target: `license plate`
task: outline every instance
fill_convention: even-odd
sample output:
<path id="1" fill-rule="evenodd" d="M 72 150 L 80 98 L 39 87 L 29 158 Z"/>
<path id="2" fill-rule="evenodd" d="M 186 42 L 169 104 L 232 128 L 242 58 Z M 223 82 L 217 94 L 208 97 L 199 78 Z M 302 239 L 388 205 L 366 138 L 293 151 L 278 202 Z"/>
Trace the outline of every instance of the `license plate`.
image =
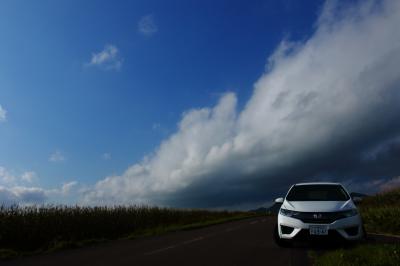
<path id="1" fill-rule="evenodd" d="M 309 229 L 310 235 L 328 235 L 328 230 L 327 226 L 310 226 Z"/>

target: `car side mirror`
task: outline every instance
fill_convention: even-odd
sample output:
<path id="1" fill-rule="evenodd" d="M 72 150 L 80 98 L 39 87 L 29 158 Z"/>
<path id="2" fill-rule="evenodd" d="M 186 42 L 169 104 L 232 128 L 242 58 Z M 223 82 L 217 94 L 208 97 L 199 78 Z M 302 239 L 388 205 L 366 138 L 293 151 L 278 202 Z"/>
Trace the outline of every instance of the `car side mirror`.
<path id="1" fill-rule="evenodd" d="M 360 197 L 354 197 L 353 200 L 354 203 L 358 203 L 362 202 L 362 198 Z"/>
<path id="2" fill-rule="evenodd" d="M 275 203 L 283 203 L 284 201 L 284 200 L 281 196 L 280 198 L 276 198 L 275 201 Z"/>

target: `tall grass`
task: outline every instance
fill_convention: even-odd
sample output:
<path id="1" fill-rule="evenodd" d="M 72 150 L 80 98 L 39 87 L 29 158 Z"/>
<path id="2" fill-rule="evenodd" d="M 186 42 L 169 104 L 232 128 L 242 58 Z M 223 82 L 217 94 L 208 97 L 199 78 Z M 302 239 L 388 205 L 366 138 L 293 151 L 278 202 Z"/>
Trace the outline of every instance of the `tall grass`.
<path id="1" fill-rule="evenodd" d="M 341 249 L 326 252 L 321 256 L 313 256 L 314 261 L 313 265 L 320 266 L 347 266 L 368 265 L 379 266 L 400 265 L 400 245 L 388 244 L 376 244 L 372 245 L 370 244 L 368 245 L 361 245 L 354 248 L 345 250 Z"/>
<path id="2" fill-rule="evenodd" d="M 368 232 L 396 234 L 400 235 L 400 189 L 394 189 L 394 190 L 385 192 L 369 197 L 365 198 L 359 207 L 363 220 L 365 227 Z"/>
<path id="3" fill-rule="evenodd" d="M 33 251 L 50 249 L 55 246 L 60 242 L 72 242 L 95 239 L 115 239 L 157 228 L 175 225 L 185 225 L 206 222 L 226 218 L 231 218 L 243 215 L 243 213 L 222 211 L 190 210 L 171 209 L 154 207 L 138 206 L 123 207 L 119 206 L 114 207 L 44 206 L 22 207 L 16 206 L 6 207 L 2 206 L 0 209 L 0 249 L 9 249 L 17 251 Z"/>
<path id="4" fill-rule="evenodd" d="M 333 266 L 340 265 L 344 266 L 361 265 L 400 265 L 400 244 L 375 244 L 363 244 L 347 250 L 341 249 L 326 252 L 319 256 L 315 254 L 311 255 L 314 261 L 314 265 L 329 266 Z M 361 204 L 358 206 L 367 232 L 394 234 L 400 235 L 400 188 L 380 193 L 376 195 L 364 198 Z"/>

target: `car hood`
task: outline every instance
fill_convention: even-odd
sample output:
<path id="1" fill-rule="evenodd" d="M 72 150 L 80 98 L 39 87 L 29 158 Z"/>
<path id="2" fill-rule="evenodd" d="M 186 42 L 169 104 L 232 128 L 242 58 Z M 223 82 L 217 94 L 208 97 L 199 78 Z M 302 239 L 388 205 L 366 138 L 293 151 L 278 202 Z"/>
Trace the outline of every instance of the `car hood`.
<path id="1" fill-rule="evenodd" d="M 327 212 L 342 211 L 355 208 L 355 206 L 351 200 L 345 201 L 288 201 L 286 199 L 282 205 L 282 208 L 295 211 L 308 212 Z"/>

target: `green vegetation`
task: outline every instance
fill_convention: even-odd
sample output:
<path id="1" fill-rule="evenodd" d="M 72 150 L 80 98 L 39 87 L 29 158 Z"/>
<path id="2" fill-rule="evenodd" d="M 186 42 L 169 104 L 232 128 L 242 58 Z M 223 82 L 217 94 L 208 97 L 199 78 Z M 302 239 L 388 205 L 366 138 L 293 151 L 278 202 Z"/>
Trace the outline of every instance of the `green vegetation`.
<path id="1" fill-rule="evenodd" d="M 248 217 L 255 214 L 238 212 L 196 210 L 184 210 L 141 206 L 119 207 L 93 207 L 43 206 L 23 207 L 13 206 L 11 207 L 0 207 L 0 257 L 13 257 L 24 254 L 30 254 L 64 248 L 71 248 L 112 239 L 125 238 L 134 238 L 140 236 L 153 235 L 172 231 L 189 229 Z"/>
<path id="2" fill-rule="evenodd" d="M 313 256 L 315 265 L 320 266 L 346 266 L 363 265 L 367 266 L 372 265 L 377 266 L 396 265 L 400 265 L 400 245 L 379 244 L 381 245 L 361 245 L 354 248 L 345 250 L 341 249 L 325 253 L 324 255 L 320 256 Z"/>
<path id="3" fill-rule="evenodd" d="M 377 195 L 365 198 L 359 206 L 360 212 L 362 216 L 366 231 L 368 232 L 392 234 L 400 235 L 400 189 L 396 189 L 394 190 L 377 194 Z"/>
<path id="4" fill-rule="evenodd" d="M 350 249 L 344 250 L 342 249 L 326 252 L 320 256 L 311 253 L 315 265 L 327 266 L 334 265 L 344 266 L 351 265 L 400 265 L 400 244 L 362 244 Z M 362 203 L 358 206 L 367 232 L 372 233 L 379 233 L 400 235 L 400 204 L 400 189 L 393 189 L 395 190 L 385 192 L 363 199 Z"/>

